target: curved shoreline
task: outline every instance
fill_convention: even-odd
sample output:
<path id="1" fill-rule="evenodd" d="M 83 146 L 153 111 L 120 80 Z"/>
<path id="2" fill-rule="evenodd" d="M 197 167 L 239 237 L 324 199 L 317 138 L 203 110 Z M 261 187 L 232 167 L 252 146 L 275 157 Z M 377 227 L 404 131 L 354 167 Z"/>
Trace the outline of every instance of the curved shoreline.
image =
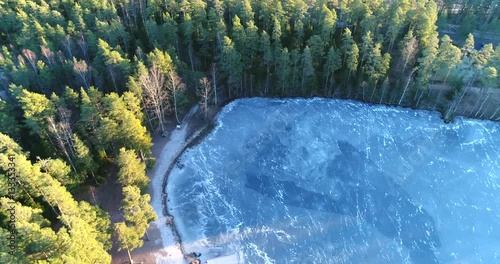
<path id="1" fill-rule="evenodd" d="M 166 190 L 169 175 L 181 156 L 183 155 L 185 151 L 195 146 L 199 143 L 216 127 L 217 121 L 217 117 L 221 110 L 227 105 L 236 100 L 246 98 L 234 98 L 236 99 L 226 101 L 209 119 L 205 121 L 201 127 L 189 134 L 189 127 L 191 124 L 187 121 L 184 125 L 187 130 L 186 134 L 187 138 L 184 141 L 179 149 L 173 155 L 173 157 L 170 161 L 167 169 L 162 176 L 161 191 L 161 199 L 162 213 L 167 219 L 166 225 L 169 227 L 172 232 L 179 249 L 183 255 L 186 261 L 190 261 L 195 260 L 189 257 L 190 252 L 185 252 L 180 235 L 174 223 L 174 215 L 169 214 L 168 205 L 168 194 Z M 353 101 L 371 106 L 385 106 L 391 108 L 399 108 L 408 110 L 425 111 L 434 114 L 438 114 L 444 123 L 453 123 L 453 121 L 447 122 L 441 112 L 436 110 L 424 109 L 416 109 L 410 106 L 401 106 L 382 104 L 373 103 L 350 99 L 317 97 L 315 98 L 328 99 L 332 99 Z M 285 98 L 275 97 L 266 97 L 269 99 L 277 99 L 281 100 L 294 99 L 311 99 L 313 98 L 295 97 L 289 97 Z M 469 119 L 483 121 L 488 121 L 497 122 L 493 120 L 481 119 L 458 115 L 463 119 Z M 161 158 L 164 155 L 160 155 Z M 175 129 L 172 134 L 176 131 Z"/>
<path id="2" fill-rule="evenodd" d="M 468 119 L 472 120 L 483 121 L 500 122 L 500 116 L 495 119 L 483 118 L 479 118 L 472 116 L 461 114 L 456 113 L 449 118 L 449 120 L 445 120 L 445 113 L 439 109 L 421 108 L 415 107 L 411 105 L 403 105 L 381 103 L 359 100 L 360 99 L 337 97 L 313 96 L 312 97 L 294 96 L 283 97 L 277 96 L 255 96 L 251 97 L 244 97 L 234 98 L 226 101 L 221 104 L 219 110 L 223 109 L 227 105 L 234 101 L 242 99 L 251 99 L 256 98 L 269 99 L 290 100 L 301 99 L 310 100 L 315 98 L 324 99 L 338 100 L 345 101 L 350 101 L 365 104 L 368 106 L 384 106 L 389 108 L 402 109 L 417 111 L 423 111 L 437 114 L 442 121 L 446 124 L 454 123 L 458 119 Z M 217 118 L 215 114 L 214 119 Z"/>
<path id="3" fill-rule="evenodd" d="M 190 252 L 185 252 L 182 244 L 182 240 L 176 227 L 174 223 L 174 216 L 169 214 L 168 205 L 168 194 L 166 188 L 168 181 L 169 176 L 171 171 L 177 163 L 179 159 L 186 150 L 194 146 L 202 140 L 212 130 L 214 126 L 213 124 L 215 119 L 211 119 L 208 123 L 204 124 L 203 126 L 192 133 L 184 142 L 180 149 L 175 153 L 173 158 L 170 163 L 163 177 L 161 188 L 161 197 L 162 212 L 165 217 L 167 217 L 167 223 L 165 223 L 171 230 L 173 234 L 176 243 L 178 243 L 180 251 L 183 255 L 185 260 L 188 261 L 190 260 L 188 256 Z M 185 125 L 189 126 L 189 123 L 185 124 Z"/>

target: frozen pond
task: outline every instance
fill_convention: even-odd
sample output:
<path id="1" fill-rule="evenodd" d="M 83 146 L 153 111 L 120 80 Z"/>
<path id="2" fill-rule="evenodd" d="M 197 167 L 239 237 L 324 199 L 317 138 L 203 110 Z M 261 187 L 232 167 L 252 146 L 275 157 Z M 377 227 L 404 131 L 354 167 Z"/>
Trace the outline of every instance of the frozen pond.
<path id="1" fill-rule="evenodd" d="M 212 247 L 240 253 L 248 263 L 500 263 L 500 123 L 460 119 L 452 124 L 444 124 L 437 113 L 379 106 L 371 106 L 357 102 L 326 99 L 292 99 L 282 100 L 255 98 L 233 101 L 218 115 L 218 125 L 199 145 L 185 152 L 169 176 L 167 188 L 169 212 L 173 215 L 186 252 L 202 252 L 206 256 Z"/>

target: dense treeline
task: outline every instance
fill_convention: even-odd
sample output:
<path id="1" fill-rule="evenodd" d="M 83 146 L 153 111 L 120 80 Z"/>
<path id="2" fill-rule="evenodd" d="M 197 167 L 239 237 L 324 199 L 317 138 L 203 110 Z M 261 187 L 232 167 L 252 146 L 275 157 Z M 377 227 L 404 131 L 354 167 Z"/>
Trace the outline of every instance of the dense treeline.
<path id="1" fill-rule="evenodd" d="M 207 104 L 243 96 L 337 96 L 390 104 L 402 104 L 441 110 L 448 116 L 454 115 L 465 91 L 470 87 L 498 87 L 499 49 L 485 43 L 477 50 L 471 32 L 499 35 L 500 6 L 497 0 L 391 1 L 334 0 L 312 1 L 239 1 L 175 1 L 171 0 L 89 1 L 60 0 L 56 1 L 10 2 L 3 4 L 1 65 L 4 70 L 2 78 L 5 90 L 12 83 L 34 92 L 50 95 L 54 92 L 61 95 L 67 85 L 73 89 L 96 87 L 103 93 L 132 91 L 141 101 L 149 128 L 155 131 L 164 129 L 165 114 L 176 111 L 186 103 L 186 95 L 190 98 L 208 96 Z M 493 115 L 497 101 L 488 97 L 486 92 L 478 103 L 486 103 L 477 116 L 494 119 L 498 115 Z M 436 32 L 438 19 L 440 25 L 459 26 L 455 41 Z M 433 92 L 429 84 L 443 84 L 454 87 L 443 92 Z"/>
<path id="2" fill-rule="evenodd" d="M 481 35 L 498 35 L 500 28 L 500 2 L 496 0 L 443 0 L 439 7 L 439 12 L 438 24 L 445 27 L 448 22 L 458 28 L 457 34 L 465 39 L 468 34 L 474 31 Z"/>
<path id="3" fill-rule="evenodd" d="M 485 43 L 475 44 L 474 35 L 490 38 L 500 35 L 500 4 L 498 0 L 397 0 L 269 0 L 261 1 L 239 0 L 113 0 L 109 1 L 87 0 L 0 1 L 0 183 L 3 209 L 14 200 L 16 212 L 23 212 L 17 227 L 21 232 L 18 254 L 11 257 L 3 247 L 0 258 L 16 263 L 42 261 L 72 263 L 109 263 L 109 240 L 112 230 L 108 215 L 96 206 L 83 202 L 77 203 L 71 195 L 83 185 L 102 183 L 110 166 L 117 166 L 123 191 L 123 221 L 113 225 L 120 249 L 131 250 L 141 245 L 148 223 L 155 219 L 145 188 L 148 181 L 144 173 L 146 162 L 150 161 L 151 133 L 165 132 L 171 118 L 179 122 L 179 113 L 191 102 L 199 102 L 204 113 L 230 99 L 251 96 L 319 96 L 349 98 L 380 103 L 440 110 L 447 121 L 457 114 L 500 120 L 499 96 L 492 88 L 499 88 L 500 47 Z M 14 198 L 8 195 L 9 157 L 14 157 L 20 181 L 24 183 Z M 1 232 L 5 234 L 12 231 L 8 224 L 8 214 L 2 210 Z M 473 102 L 465 103 L 468 92 L 480 89 Z M 454 39 L 437 31 L 437 25 L 442 26 Z"/>

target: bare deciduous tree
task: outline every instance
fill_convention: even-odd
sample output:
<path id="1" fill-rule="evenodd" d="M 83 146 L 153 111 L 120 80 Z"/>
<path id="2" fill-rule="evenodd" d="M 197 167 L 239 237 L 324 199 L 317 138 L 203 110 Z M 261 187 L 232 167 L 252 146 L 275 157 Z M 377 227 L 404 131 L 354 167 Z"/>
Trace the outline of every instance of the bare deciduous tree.
<path id="1" fill-rule="evenodd" d="M 214 94 L 214 105 L 217 106 L 218 104 L 217 99 L 218 101 L 217 88 L 217 84 L 219 73 L 218 74 L 218 69 L 215 63 L 214 62 L 211 66 L 211 70 L 210 71 L 212 79 L 212 82 Z"/>
<path id="2" fill-rule="evenodd" d="M 158 129 L 163 133 L 165 129 L 165 113 L 169 106 L 168 99 L 169 96 L 166 87 L 165 80 L 165 76 L 154 63 L 150 69 L 148 74 L 144 74 L 139 77 L 139 81 L 143 91 L 144 105 L 147 111 L 153 114 L 158 123 Z"/>
<path id="3" fill-rule="evenodd" d="M 170 70 L 167 74 L 167 88 L 170 92 L 173 97 L 174 108 L 174 112 L 176 119 L 179 125 L 181 123 L 178 116 L 178 104 L 180 101 L 182 94 L 185 90 L 186 86 L 178 75 L 174 70 Z"/>
<path id="4" fill-rule="evenodd" d="M 42 54 L 45 58 L 46 59 L 49 66 L 53 66 L 55 63 L 54 52 L 51 51 L 50 48 L 48 48 L 42 45 L 41 48 L 41 52 Z"/>
<path id="5" fill-rule="evenodd" d="M 87 42 L 82 34 L 78 40 L 78 45 L 80 48 L 84 56 L 84 57 L 87 61 L 89 60 L 88 51 L 88 46 Z"/>
<path id="6" fill-rule="evenodd" d="M 72 168 L 76 173 L 77 171 L 74 162 L 72 158 L 75 154 L 75 151 L 72 128 L 70 122 L 70 111 L 62 107 L 58 107 L 58 114 L 59 120 L 58 122 L 52 117 L 47 118 L 48 124 L 48 128 L 52 138 L 54 138 L 56 142 L 58 148 L 63 152 Z"/>
<path id="7" fill-rule="evenodd" d="M 199 82 L 201 86 L 198 90 L 197 93 L 200 98 L 200 103 L 202 110 L 205 115 L 205 118 L 207 118 L 208 110 L 208 102 L 211 95 L 211 82 L 205 77 L 203 77 L 203 78 L 199 80 Z"/>
<path id="8" fill-rule="evenodd" d="M 91 75 L 91 67 L 87 64 L 85 60 L 81 60 L 79 61 L 75 59 L 74 58 L 73 70 L 77 76 L 83 83 L 86 90 L 90 87 Z"/>
<path id="9" fill-rule="evenodd" d="M 24 49 L 23 48 L 22 53 L 30 65 L 34 73 L 37 73 L 37 64 L 38 60 L 36 55 L 35 52 L 32 51 L 28 49 Z"/>
<path id="10" fill-rule="evenodd" d="M 402 71 L 404 73 L 408 66 L 413 64 L 415 60 L 419 50 L 418 43 L 416 39 L 416 37 L 412 37 L 405 43 L 403 47 L 401 53 L 401 57 L 398 66 L 402 66 L 400 65 L 403 64 Z"/>
<path id="11" fill-rule="evenodd" d="M 66 49 L 68 53 L 70 59 L 74 58 L 73 57 L 72 50 L 72 40 L 70 36 L 68 35 L 67 34 L 62 42 L 63 45 Z"/>

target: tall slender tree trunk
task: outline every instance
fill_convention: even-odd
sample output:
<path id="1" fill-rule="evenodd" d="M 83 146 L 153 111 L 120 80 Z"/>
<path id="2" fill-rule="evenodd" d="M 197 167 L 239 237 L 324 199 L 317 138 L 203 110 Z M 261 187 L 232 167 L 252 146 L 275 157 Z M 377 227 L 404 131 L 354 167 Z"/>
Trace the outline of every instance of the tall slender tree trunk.
<path id="1" fill-rule="evenodd" d="M 91 173 L 91 174 L 96 184 L 99 185 L 99 183 L 96 178 L 94 173 L 93 172 L 92 170 Z"/>
<path id="2" fill-rule="evenodd" d="M 439 89 L 439 92 L 437 98 L 433 107 L 433 109 L 435 109 L 440 98 L 441 97 L 442 89 Z M 450 67 L 445 78 L 442 85 L 445 86 L 447 79 L 448 78 L 451 71 L 451 69 Z"/>
<path id="3" fill-rule="evenodd" d="M 151 120 L 152 118 L 150 116 L 149 111 L 144 111 L 147 121 L 151 130 L 153 131 L 157 129 L 156 127 L 156 129 L 154 128 L 152 123 Z M 141 101 L 143 106 L 145 105 L 144 100 L 144 98 L 142 98 Z"/>
<path id="4" fill-rule="evenodd" d="M 337 89 L 333 88 L 334 87 L 334 76 L 332 71 L 332 77 L 331 75 L 329 87 L 330 92 L 332 95 L 332 97 L 336 97 L 335 96 L 337 92 Z M 333 93 L 332 94 L 332 89 L 333 89 Z"/>
<path id="5" fill-rule="evenodd" d="M 472 79 L 467 85 L 463 92 L 462 93 L 457 103 L 452 105 L 445 118 L 446 119 L 448 119 L 452 114 L 456 112 L 456 110 L 460 104 L 465 94 L 467 93 L 468 89 L 474 82 L 477 77 L 477 72 Z"/>
<path id="6" fill-rule="evenodd" d="M 387 89 L 387 85 L 383 85 L 383 88 L 381 96 L 379 102 L 379 104 L 382 104 L 383 99 L 385 96 L 385 94 Z"/>
<path id="7" fill-rule="evenodd" d="M 378 79 L 376 82 L 375 80 L 375 85 L 374 85 L 372 93 L 370 99 L 371 102 L 373 102 L 373 97 L 375 93 L 377 84 L 378 83 Z"/>
<path id="8" fill-rule="evenodd" d="M 57 212 L 58 211 L 54 209 L 56 208 L 49 202 L 48 203 L 48 199 L 45 197 L 47 197 L 41 188 L 40 189 L 38 185 L 37 188 L 37 190 L 38 188 L 40 192 L 49 205 L 56 216 L 60 216 L 61 214 Z"/>
<path id="9" fill-rule="evenodd" d="M 489 117 L 489 119 L 493 119 L 496 114 L 500 111 L 500 107 L 497 107 L 496 111 Z"/>
<path id="10" fill-rule="evenodd" d="M 244 72 L 243 77 L 243 83 L 242 81 L 243 86 L 242 88 L 244 95 L 242 96 L 248 96 L 247 93 L 246 85 L 247 83 L 247 74 L 248 73 Z"/>
<path id="11" fill-rule="evenodd" d="M 179 41 L 177 35 L 175 38 L 175 43 L 177 56 L 180 56 L 180 54 Z"/>
<path id="12" fill-rule="evenodd" d="M 180 120 L 179 122 L 177 107 L 177 98 L 176 93 L 178 92 L 174 91 L 173 93 L 174 99 L 174 110 L 176 119 L 178 124 L 181 124 Z"/>
<path id="13" fill-rule="evenodd" d="M 396 38 L 391 38 L 391 42 L 390 40 L 388 51 L 389 53 L 392 52 L 393 46 Z"/>
<path id="14" fill-rule="evenodd" d="M 215 64 L 212 64 L 211 71 L 212 81 L 214 92 L 214 103 L 216 107 L 218 105 L 217 100 L 218 100 L 217 91 L 217 84 L 216 71 Z"/>
<path id="15" fill-rule="evenodd" d="M 92 201 L 93 200 L 95 205 L 98 205 L 97 198 L 96 200 L 94 189 L 93 191 L 93 187 L 90 187 L 89 189 L 91 193 L 92 197 Z"/>
<path id="16" fill-rule="evenodd" d="M 110 74 L 113 84 L 114 88 L 116 93 L 118 93 L 118 90 L 115 78 L 116 78 L 113 70 L 114 69 L 108 68 L 108 70 Z M 110 67 L 109 65 L 108 67 Z"/>
<path id="17" fill-rule="evenodd" d="M 418 97 L 416 105 L 417 109 L 419 105 L 421 100 L 423 97 L 424 92 L 422 88 L 421 90 L 423 91 L 421 91 L 419 96 Z"/>
<path id="18" fill-rule="evenodd" d="M 408 87 L 411 80 L 412 75 L 414 74 L 414 70 L 413 70 L 408 77 L 407 83 L 406 84 L 402 95 L 398 103 L 398 105 L 401 105 L 401 103 L 406 93 Z"/>
<path id="19" fill-rule="evenodd" d="M 489 100 L 488 103 L 479 117 L 479 118 L 483 118 L 487 110 L 487 108 L 488 110 L 491 104 L 491 100 Z"/>
<path id="20" fill-rule="evenodd" d="M 328 71 L 327 73 L 325 83 L 324 91 L 325 89 L 325 91 L 329 90 L 328 87 L 328 82 L 330 73 Z"/>
<path id="21" fill-rule="evenodd" d="M 491 93 L 487 93 L 487 96 L 486 97 L 481 104 L 479 109 L 478 110 L 475 115 L 477 117 L 482 109 L 484 105 L 484 104 L 488 99 L 490 97 Z"/>
<path id="22" fill-rule="evenodd" d="M 282 80 L 281 95 L 284 96 L 285 94 L 285 75 L 283 74 Z"/>
<path id="23" fill-rule="evenodd" d="M 396 92 L 393 92 L 391 97 L 389 101 L 389 103 L 391 106 L 396 99 Z"/>
<path id="24" fill-rule="evenodd" d="M 253 77 L 255 76 L 251 75 L 250 76 L 250 95 L 252 98 L 253 94 L 253 80 L 254 78 Z"/>
<path id="25" fill-rule="evenodd" d="M 364 102 L 365 98 L 365 89 L 366 85 L 361 85 L 362 87 L 362 99 Z"/>
<path id="26" fill-rule="evenodd" d="M 37 204 L 36 203 L 33 198 L 25 187 L 25 183 L 20 181 L 21 180 L 16 180 L 19 185 L 20 187 L 21 185 L 21 187 L 26 195 L 27 195 L 33 204 Z"/>
<path id="27" fill-rule="evenodd" d="M 303 71 L 301 81 L 301 95 L 304 95 L 304 91 L 305 77 L 305 72 L 303 68 Z"/>
<path id="28" fill-rule="evenodd" d="M 133 264 L 133 262 L 130 252 L 129 248 L 127 248 L 127 252 L 130 263 Z"/>
<path id="29" fill-rule="evenodd" d="M 69 154 L 65 149 L 64 152 L 68 160 L 68 163 L 69 161 L 71 167 L 73 168 L 74 172 L 78 173 L 78 172 L 74 164 L 72 159 L 71 158 Z"/>
<path id="30" fill-rule="evenodd" d="M 191 68 L 192 72 L 194 72 L 194 66 L 192 52 L 192 46 L 190 43 L 188 46 L 188 51 L 190 60 Z"/>
<path id="31" fill-rule="evenodd" d="M 146 160 L 145 155 L 143 150 L 141 149 L 139 152 L 139 156 L 142 162 L 145 162 Z"/>
<path id="32" fill-rule="evenodd" d="M 270 80 L 269 76 L 270 72 L 270 65 L 267 65 L 266 70 L 266 79 L 265 90 L 265 94 L 267 95 L 269 91 L 269 86 L 270 86 L 269 84 Z"/>
<path id="33" fill-rule="evenodd" d="M 402 72 L 404 73 L 406 69 L 407 65 L 412 54 L 412 52 L 409 52 L 408 55 L 405 60 L 404 66 Z"/>
<path id="34" fill-rule="evenodd" d="M 484 88 L 484 87 L 480 89 L 480 97 L 476 102 L 470 112 L 469 115 L 472 115 L 472 112 L 481 104 L 481 105 L 484 104 L 484 102 L 490 95 L 488 91 L 488 88 Z M 481 99 L 484 98 L 486 99 L 483 99 L 482 104 L 480 99 Z M 477 117 L 477 114 L 476 115 Z"/>

